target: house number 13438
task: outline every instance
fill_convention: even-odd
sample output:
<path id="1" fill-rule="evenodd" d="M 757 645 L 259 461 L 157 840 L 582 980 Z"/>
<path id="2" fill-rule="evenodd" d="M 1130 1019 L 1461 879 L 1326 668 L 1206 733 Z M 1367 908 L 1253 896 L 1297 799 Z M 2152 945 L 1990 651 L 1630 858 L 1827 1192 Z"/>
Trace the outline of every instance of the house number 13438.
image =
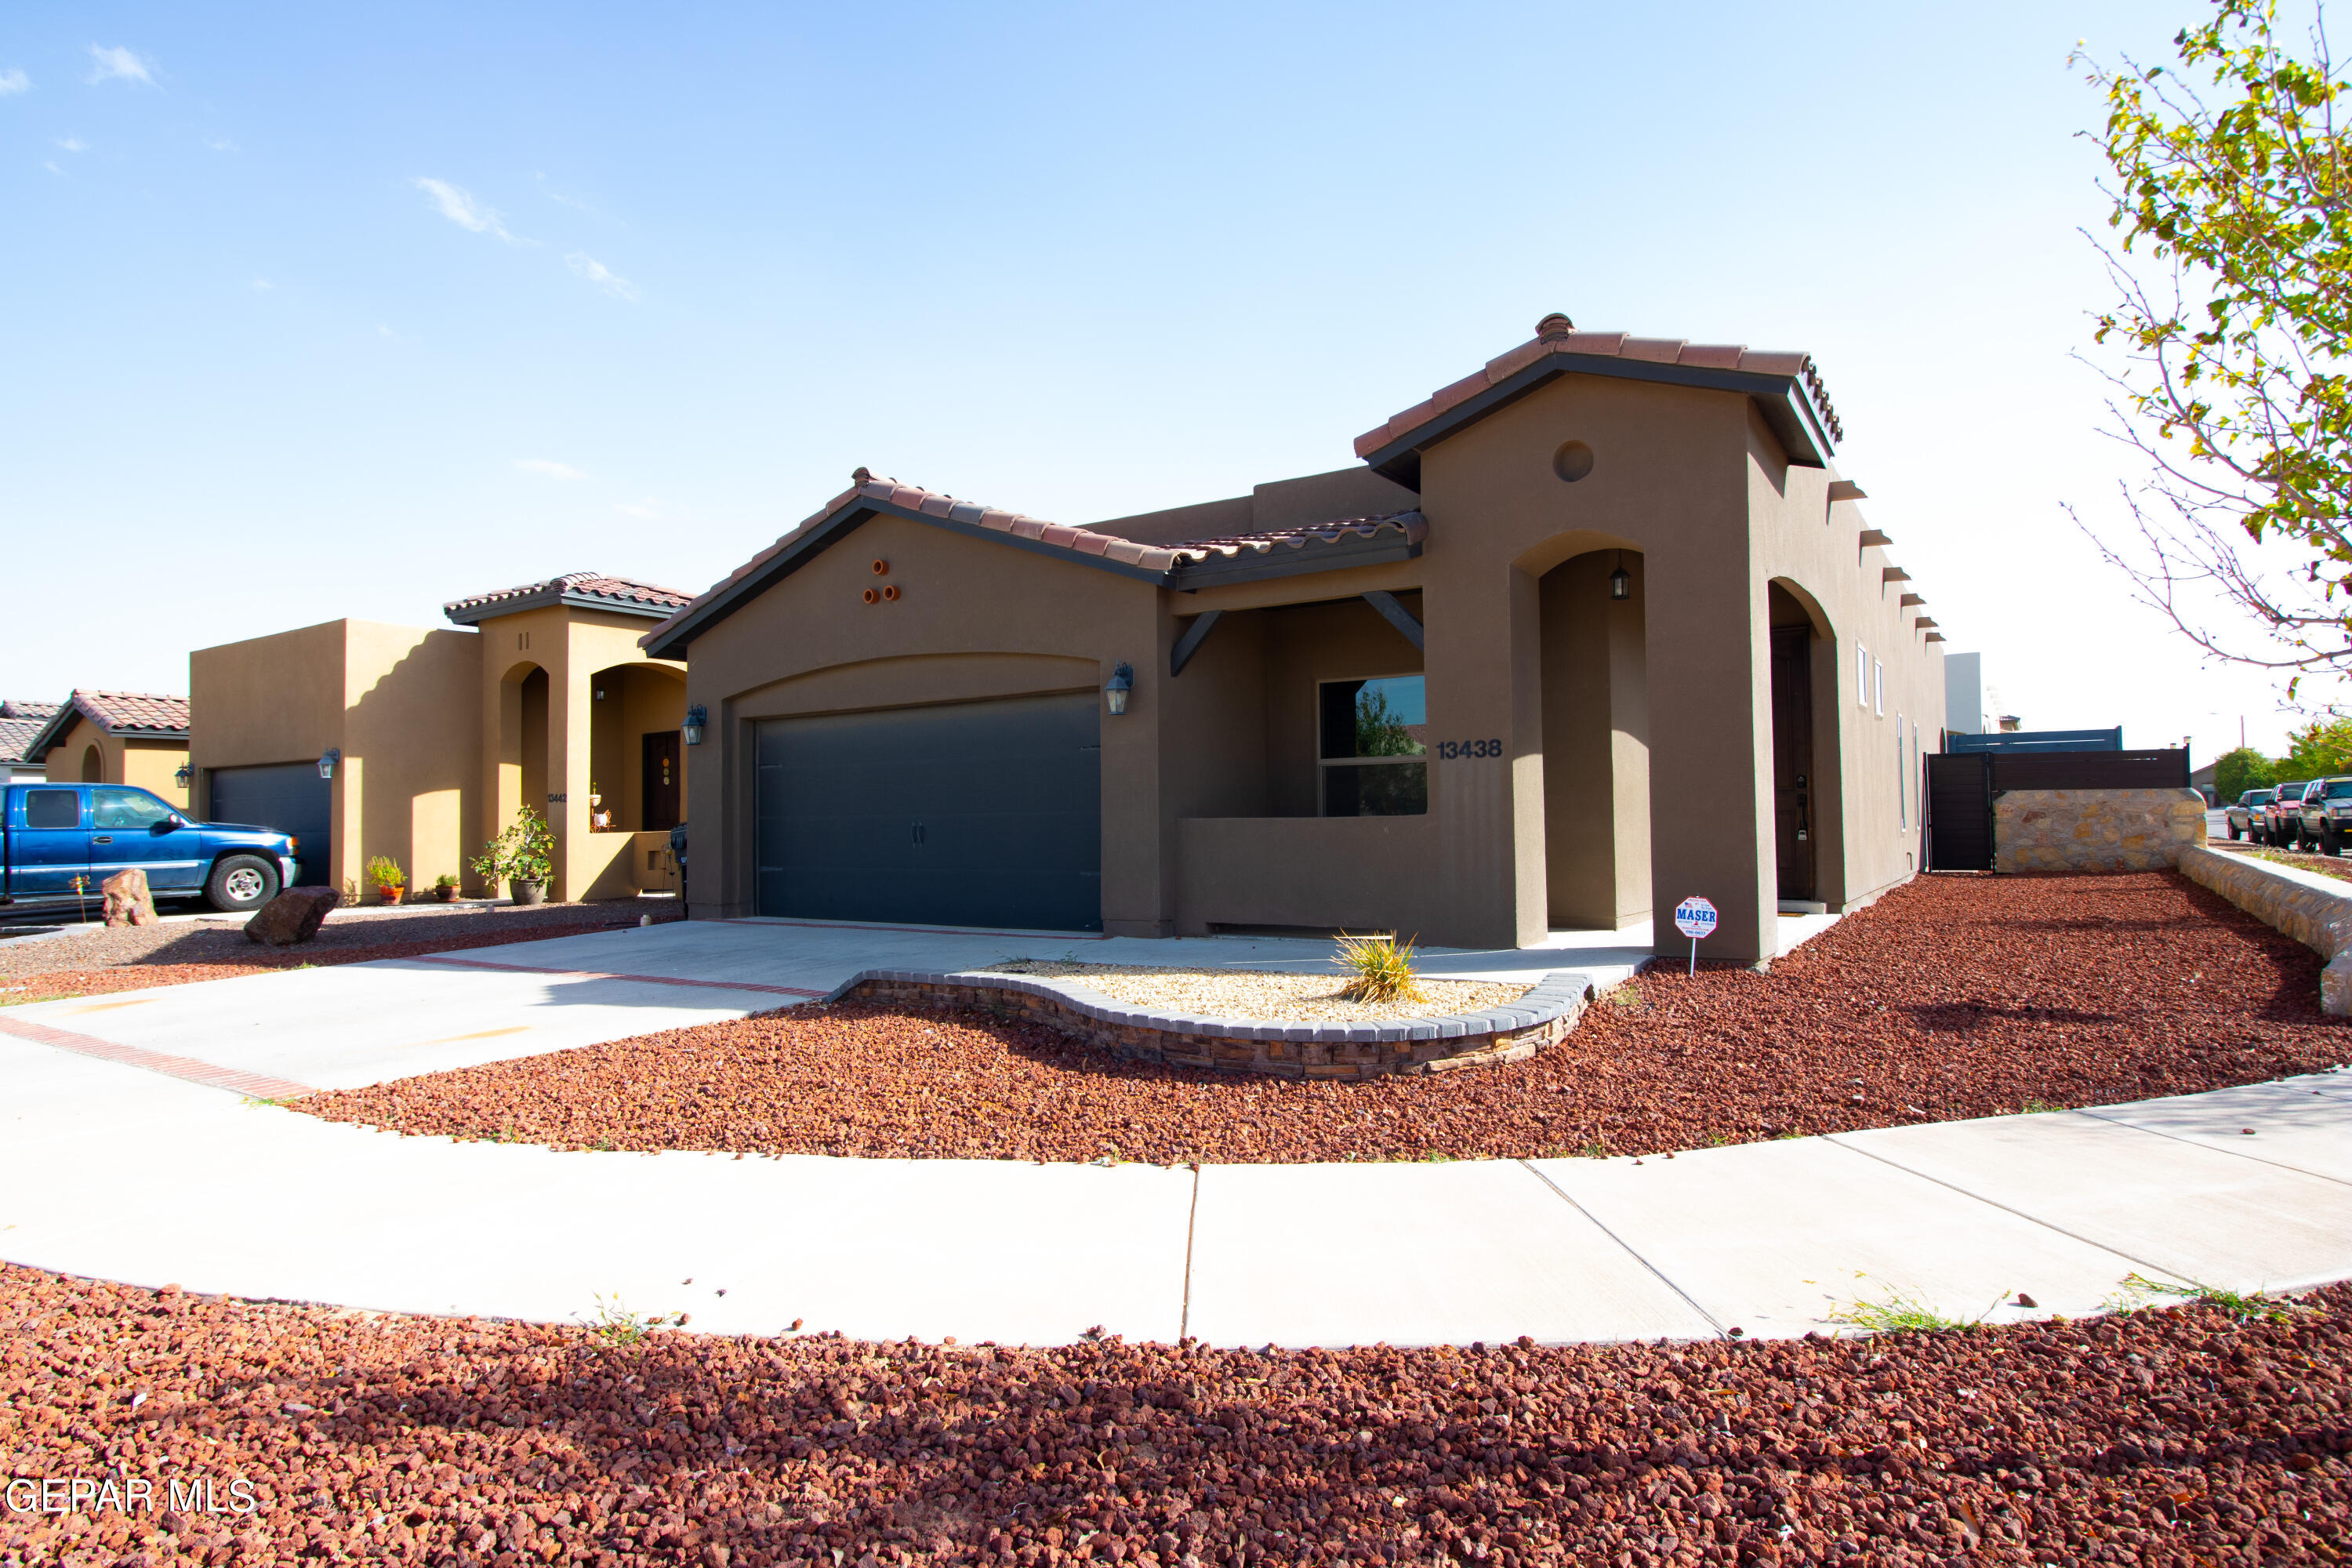
<path id="1" fill-rule="evenodd" d="M 1441 741 L 1437 745 L 1437 754 L 1443 760 L 1472 758 L 1500 757 L 1503 753 L 1503 747 L 1498 738 L 1469 741 Z"/>

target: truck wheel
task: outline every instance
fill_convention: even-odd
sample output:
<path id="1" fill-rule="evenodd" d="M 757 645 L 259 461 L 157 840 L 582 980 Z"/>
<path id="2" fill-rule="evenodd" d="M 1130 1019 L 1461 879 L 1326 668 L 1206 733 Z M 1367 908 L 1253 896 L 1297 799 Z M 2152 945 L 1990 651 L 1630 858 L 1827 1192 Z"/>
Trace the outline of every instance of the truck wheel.
<path id="1" fill-rule="evenodd" d="M 268 902 L 278 891 L 278 870 L 263 858 L 247 855 L 226 856 L 215 865 L 205 885 L 205 899 L 214 910 L 228 912 L 250 911 Z"/>
<path id="2" fill-rule="evenodd" d="M 2242 837 L 2242 830 L 2233 821 L 2229 827 L 2229 837 L 2231 842 L 2238 842 Z"/>

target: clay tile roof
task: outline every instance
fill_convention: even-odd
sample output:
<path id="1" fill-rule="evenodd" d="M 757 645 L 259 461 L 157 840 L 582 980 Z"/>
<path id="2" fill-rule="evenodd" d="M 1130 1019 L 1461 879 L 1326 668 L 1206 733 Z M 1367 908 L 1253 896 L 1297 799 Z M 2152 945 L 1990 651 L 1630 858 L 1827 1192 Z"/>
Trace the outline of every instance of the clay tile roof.
<path id="1" fill-rule="evenodd" d="M 1483 370 L 1449 385 L 1355 439 L 1358 458 L 1365 458 L 1553 355 L 1592 356 L 1683 367 L 1695 371 L 1736 372 L 1792 379 L 1801 384 L 1815 414 L 1833 441 L 1843 438 L 1843 429 L 1811 357 L 1801 352 L 1750 351 L 1738 344 L 1694 344 L 1679 340 L 1633 337 L 1622 332 L 1577 331 L 1564 316 L 1554 314 L 1538 324 L 1538 336 L 1488 362 Z"/>
<path id="2" fill-rule="evenodd" d="M 189 699 L 179 696 L 82 690 L 76 689 L 69 699 L 70 707 L 110 733 L 188 732 L 189 725 Z"/>
<path id="3" fill-rule="evenodd" d="M 0 699 L 0 720 L 46 720 L 57 714 L 60 704 L 51 701 Z"/>
<path id="4" fill-rule="evenodd" d="M 46 726 L 45 720 L 29 717 L 22 718 L 0 717 L 0 764 L 31 763 L 37 761 L 31 754 L 31 743 Z"/>
<path id="5" fill-rule="evenodd" d="M 443 607 L 450 618 L 469 622 L 547 603 L 593 601 L 626 612 L 667 615 L 691 602 L 688 594 L 629 579 L 598 573 L 582 572 L 451 601 Z"/>
<path id="6" fill-rule="evenodd" d="M 1188 561 L 1202 561 L 1213 556 L 1232 558 L 1245 554 L 1267 554 L 1278 548 L 1299 549 L 1312 543 L 1336 543 L 1349 537 L 1372 538 L 1391 531 L 1412 544 L 1423 542 L 1427 534 L 1426 518 L 1417 510 L 1394 514 L 1343 519 L 1318 524 L 1181 542 L 1170 547 L 1173 552 Z"/>

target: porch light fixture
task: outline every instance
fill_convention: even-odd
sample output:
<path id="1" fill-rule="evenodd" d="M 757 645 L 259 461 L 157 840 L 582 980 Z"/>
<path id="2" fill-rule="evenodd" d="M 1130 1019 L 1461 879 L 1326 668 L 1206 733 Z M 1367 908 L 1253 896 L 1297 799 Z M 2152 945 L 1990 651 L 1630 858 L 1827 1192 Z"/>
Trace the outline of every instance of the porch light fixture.
<path id="1" fill-rule="evenodd" d="M 1104 689 L 1108 714 L 1115 717 L 1125 714 L 1133 685 L 1133 670 L 1127 662 L 1120 661 Z"/>
<path id="2" fill-rule="evenodd" d="M 340 750 L 331 748 L 322 753 L 317 764 L 320 778 L 330 780 L 333 778 L 336 766 L 341 757 Z"/>
<path id="3" fill-rule="evenodd" d="M 184 763 L 174 770 L 173 778 L 176 785 L 184 791 L 189 785 L 193 778 L 192 769 L 188 764 Z"/>
<path id="4" fill-rule="evenodd" d="M 707 709 L 702 705 L 697 704 L 688 708 L 681 729 L 684 744 L 694 746 L 702 744 L 707 722 Z"/>
<path id="5" fill-rule="evenodd" d="M 1631 578 L 1629 572 L 1622 565 L 1622 551 L 1617 557 L 1617 565 L 1609 576 L 1610 598 L 1613 601 L 1625 601 L 1630 599 Z"/>

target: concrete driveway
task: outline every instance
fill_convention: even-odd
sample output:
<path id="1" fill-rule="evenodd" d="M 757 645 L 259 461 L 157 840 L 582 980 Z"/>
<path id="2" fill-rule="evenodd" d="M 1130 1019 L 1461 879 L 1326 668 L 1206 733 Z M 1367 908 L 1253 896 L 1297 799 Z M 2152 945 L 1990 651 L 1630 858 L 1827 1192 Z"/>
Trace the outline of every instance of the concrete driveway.
<path id="1" fill-rule="evenodd" d="M 697 1330 L 779 1333 L 793 1321 L 857 1336 L 1062 1342 L 1096 1325 L 1133 1337 L 1283 1344 L 1792 1335 L 1828 1326 L 1842 1308 L 1900 1294 L 1957 1319 L 2096 1311 L 2131 1274 L 2252 1290 L 2352 1278 L 2352 1074 L 2336 1073 L 2136 1106 L 1898 1129 L 1628 1159 L 1184 1168 L 580 1152 L 413 1137 L 320 1121 L 247 1096 L 271 1082 L 337 1088 L 730 1016 L 819 994 L 864 966 L 958 968 L 1018 955 L 1284 967 L 1321 964 L 1324 944 L 1228 941 L 1169 943 L 749 924 L 667 926 L 0 1010 L 0 1257 L 28 1266 L 138 1283 L 404 1310 L 572 1321 L 615 1300 L 640 1312 L 690 1311 Z M 1535 952 L 1433 955 L 1433 975 L 1504 975 L 1581 966 L 1604 980 L 1633 954 L 1599 938 Z"/>

